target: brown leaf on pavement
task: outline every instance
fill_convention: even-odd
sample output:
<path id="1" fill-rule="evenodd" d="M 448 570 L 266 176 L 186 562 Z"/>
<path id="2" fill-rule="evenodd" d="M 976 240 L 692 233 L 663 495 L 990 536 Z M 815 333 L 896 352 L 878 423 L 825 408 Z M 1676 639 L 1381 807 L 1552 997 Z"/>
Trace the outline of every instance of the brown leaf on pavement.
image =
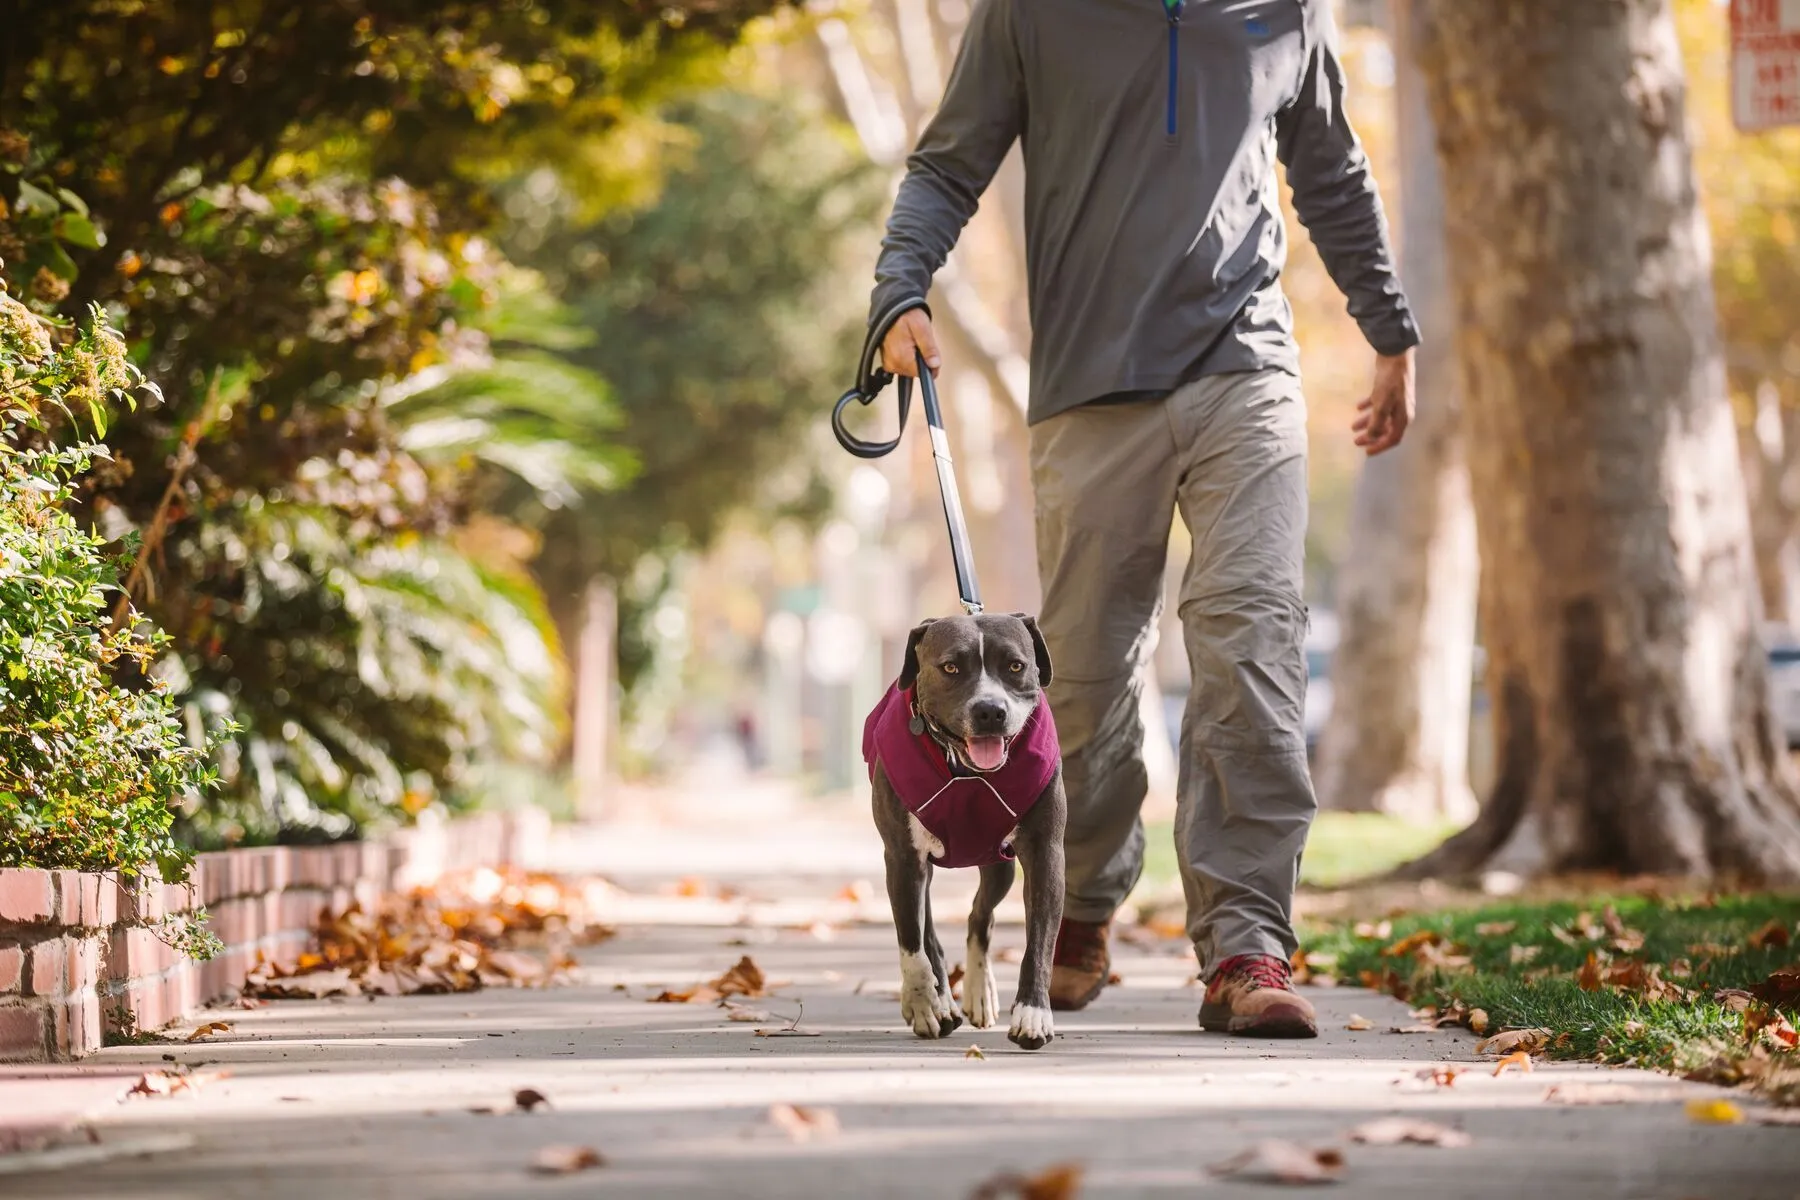
<path id="1" fill-rule="evenodd" d="M 1244 1152 L 1211 1166 L 1209 1170 L 1215 1175 L 1242 1180 L 1291 1184 L 1314 1184 L 1335 1183 L 1341 1179 L 1344 1162 L 1341 1151 L 1333 1147 L 1311 1148 L 1289 1141 L 1271 1139 L 1260 1142 Z"/>
<path id="2" fill-rule="evenodd" d="M 965 1052 L 964 1057 L 968 1059 L 984 1060 L 986 1056 L 979 1045 L 971 1044 Z"/>
<path id="3" fill-rule="evenodd" d="M 1547 1046 L 1554 1035 L 1553 1030 L 1542 1028 L 1506 1031 L 1483 1039 L 1476 1044 L 1477 1053 L 1509 1054 L 1520 1049 L 1532 1054 Z"/>
<path id="4" fill-rule="evenodd" d="M 1523 1073 L 1532 1073 L 1533 1066 L 1530 1054 L 1522 1049 L 1503 1055 L 1495 1065 L 1493 1074 L 1498 1077 L 1510 1067 L 1515 1067 Z"/>
<path id="5" fill-rule="evenodd" d="M 211 1021 L 201 1025 L 191 1032 L 185 1040 L 189 1042 L 200 1041 L 214 1034 L 227 1032 L 232 1029 L 232 1023 L 224 1021 Z"/>
<path id="6" fill-rule="evenodd" d="M 1355 1141 L 1371 1145 L 1392 1145 L 1408 1143 L 1456 1148 L 1472 1145 L 1473 1139 L 1466 1132 L 1428 1121 L 1399 1117 L 1389 1117 L 1366 1123 L 1352 1130 L 1350 1136 Z"/>
<path id="7" fill-rule="evenodd" d="M 651 1003 L 712 1003 L 722 998 L 721 993 L 710 985 L 697 985 L 683 991 L 665 990 L 647 1000 Z"/>
<path id="8" fill-rule="evenodd" d="M 1464 1073 L 1463 1069 L 1446 1064 L 1438 1064 L 1421 1069 L 1415 1072 L 1415 1077 L 1442 1087 L 1453 1086 L 1457 1077 Z"/>
<path id="9" fill-rule="evenodd" d="M 1353 1014 L 1347 1022 L 1345 1028 L 1351 1031 L 1366 1031 L 1373 1028 L 1373 1022 L 1358 1014 Z"/>
<path id="10" fill-rule="evenodd" d="M 838 894 L 836 898 L 841 901 L 861 903 L 871 899 L 874 894 L 873 885 L 868 881 L 859 879 L 847 884 Z"/>
<path id="11" fill-rule="evenodd" d="M 768 1120 L 784 1132 L 795 1142 L 803 1142 L 816 1137 L 823 1138 L 834 1136 L 839 1132 L 839 1124 L 835 1113 L 829 1109 L 804 1107 L 786 1104 L 774 1104 L 768 1110 Z"/>
<path id="12" fill-rule="evenodd" d="M 1020 1200 L 1075 1200 L 1084 1168 L 1078 1164 L 1068 1163 L 1053 1166 L 1035 1175 L 1027 1176 L 1012 1172 L 1001 1173 L 986 1180 L 970 1195 L 970 1200 L 1002 1200 L 1008 1196 Z"/>
<path id="13" fill-rule="evenodd" d="M 1469 1012 L 1466 1023 L 1468 1028 L 1478 1036 L 1486 1035 L 1490 1021 L 1488 1013 L 1483 1009 L 1476 1008 Z"/>
<path id="14" fill-rule="evenodd" d="M 1750 948 L 1758 950 L 1787 947 L 1790 943 L 1791 937 L 1788 927 L 1777 919 L 1771 919 L 1768 923 L 1750 935 L 1748 941 Z"/>
<path id="15" fill-rule="evenodd" d="M 961 983 L 965 976 L 964 965 L 958 962 L 950 971 L 948 977 L 948 986 L 953 997 L 960 1001 L 961 997 Z"/>
<path id="16" fill-rule="evenodd" d="M 541 1092 L 533 1088 L 525 1088 L 514 1091 L 514 1105 L 517 1110 L 531 1112 L 540 1106 L 551 1107 L 548 1098 Z"/>
<path id="17" fill-rule="evenodd" d="M 725 1001 L 723 1006 L 727 1011 L 727 1019 L 734 1022 L 757 1023 L 767 1022 L 772 1019 L 771 1014 L 766 1010 L 747 1007 L 732 1001 Z"/>
<path id="18" fill-rule="evenodd" d="M 125 1094 L 130 1095 L 167 1096 L 196 1090 L 231 1076 L 231 1071 L 216 1071 L 194 1072 L 179 1068 L 178 1069 L 150 1071 L 141 1076 Z"/>
<path id="19" fill-rule="evenodd" d="M 716 990 L 718 996 L 723 997 L 738 995 L 755 998 L 765 994 L 766 979 L 763 973 L 750 956 L 745 955 L 729 969 L 706 986 Z"/>
<path id="20" fill-rule="evenodd" d="M 533 1172 L 541 1174 L 570 1174 L 607 1165 L 605 1158 L 592 1147 L 568 1145 L 548 1145 L 539 1149 L 531 1166 Z"/>

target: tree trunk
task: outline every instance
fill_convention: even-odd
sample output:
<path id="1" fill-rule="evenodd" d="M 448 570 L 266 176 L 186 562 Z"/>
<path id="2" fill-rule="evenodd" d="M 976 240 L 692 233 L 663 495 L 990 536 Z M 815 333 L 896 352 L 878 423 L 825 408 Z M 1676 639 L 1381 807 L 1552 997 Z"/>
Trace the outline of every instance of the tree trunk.
<path id="1" fill-rule="evenodd" d="M 1751 521 L 1765 615 L 1791 629 L 1800 630 L 1800 462 L 1796 462 L 1795 451 L 1800 448 L 1800 413 L 1783 407 L 1778 389 L 1767 381 L 1756 390 L 1754 419 L 1740 430 L 1740 447 L 1751 504 Z"/>
<path id="2" fill-rule="evenodd" d="M 1710 282 L 1710 247 L 1686 140 L 1684 75 L 1669 0 L 1424 0 L 1421 48 L 1444 173 L 1447 246 L 1452 260 L 1469 461 L 1486 583 L 1483 612 L 1496 723 L 1498 783 L 1475 826 L 1405 872 L 1464 871 L 1480 864 L 1783 880 L 1800 876 L 1800 812 L 1786 755 L 1777 741 L 1758 625 L 1762 610 Z"/>
<path id="3" fill-rule="evenodd" d="M 1476 812 L 1468 776 L 1469 713 L 1478 572 L 1474 518 L 1463 454 L 1443 233 L 1443 200 L 1423 79 L 1416 58 L 1415 0 L 1391 0 L 1401 163 L 1401 273 L 1426 335 L 1419 356 L 1419 413 L 1402 446 L 1367 462 L 1357 484 L 1349 546 L 1337 579 L 1337 609 L 1341 633 L 1331 672 L 1334 703 L 1320 746 L 1317 782 L 1322 807 L 1355 811 L 1377 811 L 1421 821 L 1448 819 L 1466 823 Z"/>

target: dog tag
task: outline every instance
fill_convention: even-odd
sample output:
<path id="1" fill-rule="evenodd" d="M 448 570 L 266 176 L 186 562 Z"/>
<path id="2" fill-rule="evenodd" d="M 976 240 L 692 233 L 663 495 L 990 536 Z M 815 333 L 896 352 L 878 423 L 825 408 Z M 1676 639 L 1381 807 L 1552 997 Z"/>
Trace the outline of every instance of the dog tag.
<path id="1" fill-rule="evenodd" d="M 925 724 L 922 717 L 916 714 L 910 719 L 908 729 L 913 736 L 920 736 L 924 734 L 925 730 Z"/>

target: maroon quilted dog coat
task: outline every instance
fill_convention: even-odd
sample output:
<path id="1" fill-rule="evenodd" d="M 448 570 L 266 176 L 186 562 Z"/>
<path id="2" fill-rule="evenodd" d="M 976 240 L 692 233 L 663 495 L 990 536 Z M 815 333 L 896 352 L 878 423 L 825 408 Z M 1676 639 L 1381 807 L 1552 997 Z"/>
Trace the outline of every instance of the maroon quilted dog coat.
<path id="1" fill-rule="evenodd" d="M 902 804 L 943 845 L 943 854 L 932 858 L 937 865 L 952 868 L 995 864 L 1015 857 L 1007 838 L 1045 790 L 1060 764 L 1060 749 L 1052 713 L 1042 696 L 1022 731 L 1010 743 L 1005 763 L 991 772 L 979 773 L 961 767 L 954 771 L 940 747 L 928 733 L 911 733 L 912 695 L 895 685 L 883 697 L 864 723 L 863 753 L 872 777 L 879 762 Z"/>

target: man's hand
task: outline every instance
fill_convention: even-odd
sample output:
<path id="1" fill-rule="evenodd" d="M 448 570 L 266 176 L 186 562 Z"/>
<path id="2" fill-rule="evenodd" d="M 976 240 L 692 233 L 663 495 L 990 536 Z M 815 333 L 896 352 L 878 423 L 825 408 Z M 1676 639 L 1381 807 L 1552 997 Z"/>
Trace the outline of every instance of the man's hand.
<path id="1" fill-rule="evenodd" d="M 929 369 L 934 379 L 939 373 L 940 357 L 930 317 L 923 308 L 915 308 L 902 315 L 892 327 L 883 342 L 881 355 L 883 368 L 895 376 L 917 377 L 916 351 L 922 351 Z"/>
<path id="2" fill-rule="evenodd" d="M 1358 405 L 1358 415 L 1352 426 L 1356 445 L 1371 457 L 1398 446 L 1415 413 L 1415 354 L 1411 348 L 1396 356 L 1378 355 L 1371 394 Z"/>

